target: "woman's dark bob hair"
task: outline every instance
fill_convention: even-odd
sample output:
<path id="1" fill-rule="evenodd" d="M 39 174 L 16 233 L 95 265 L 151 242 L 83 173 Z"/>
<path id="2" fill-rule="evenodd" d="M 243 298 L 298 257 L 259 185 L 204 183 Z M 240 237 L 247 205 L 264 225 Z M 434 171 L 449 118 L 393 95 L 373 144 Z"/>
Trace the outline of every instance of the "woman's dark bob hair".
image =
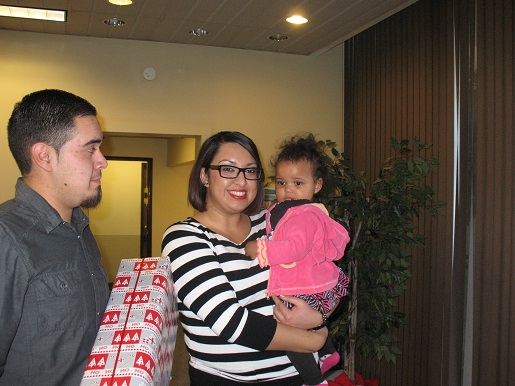
<path id="1" fill-rule="evenodd" d="M 188 199 L 190 204 L 199 212 L 203 212 L 207 209 L 206 205 L 207 189 L 203 184 L 200 178 L 200 173 L 203 168 L 207 174 L 214 171 L 208 169 L 221 146 L 226 143 L 235 143 L 240 145 L 249 152 L 254 159 L 258 168 L 262 169 L 262 165 L 257 148 L 253 141 L 245 135 L 239 132 L 222 131 L 210 137 L 203 143 L 191 172 L 189 180 L 188 193 Z M 257 182 L 257 194 L 253 202 L 245 209 L 243 213 L 250 215 L 256 214 L 263 209 L 264 195 L 264 176 L 262 173 L 262 177 Z"/>

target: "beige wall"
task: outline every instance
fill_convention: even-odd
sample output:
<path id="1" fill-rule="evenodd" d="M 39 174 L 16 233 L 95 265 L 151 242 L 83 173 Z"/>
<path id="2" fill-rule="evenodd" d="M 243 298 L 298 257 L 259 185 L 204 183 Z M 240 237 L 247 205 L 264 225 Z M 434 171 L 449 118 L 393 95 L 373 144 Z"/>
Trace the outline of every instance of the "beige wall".
<path id="1" fill-rule="evenodd" d="M 88 211 L 91 222 L 91 228 L 95 234 L 112 235 L 130 235 L 139 237 L 140 233 L 140 222 L 133 219 L 139 219 L 141 214 L 141 174 L 142 162 L 127 162 L 115 160 L 110 160 L 107 169 L 102 171 L 102 186 L 103 194 L 101 204 L 96 208 Z M 116 218 L 112 215 L 116 212 Z"/>
<path id="2" fill-rule="evenodd" d="M 152 214 L 152 256 L 160 256 L 161 238 L 164 231 L 171 224 L 194 214 L 193 209 L 187 203 L 187 184 L 192 163 L 173 166 L 169 166 L 167 162 L 168 143 L 167 139 L 159 138 L 146 138 L 122 137 L 108 135 L 101 149 L 105 155 L 110 156 L 153 158 Z M 109 195 L 104 188 L 104 196 Z"/>
<path id="3" fill-rule="evenodd" d="M 141 176 L 142 162 L 131 162 L 110 160 L 108 167 L 102 174 L 102 186 L 103 194 L 101 204 L 96 208 L 88 211 L 91 229 L 94 234 L 102 255 L 102 263 L 107 271 L 109 282 L 114 282 L 121 260 L 125 258 L 140 258 L 141 198 L 142 191 L 141 184 Z"/>
<path id="4" fill-rule="evenodd" d="M 267 165 L 279 141 L 288 135 L 301 131 L 310 131 L 319 134 L 320 139 L 332 139 L 342 143 L 342 91 L 343 49 L 341 45 L 317 57 L 310 57 L 230 49 L 146 42 L 40 34 L 0 30 L 0 123 L 3 134 L 0 138 L 0 163 L 2 167 L 0 178 L 0 203 L 12 197 L 18 170 L 8 148 L 5 128 L 14 104 L 29 92 L 45 88 L 61 88 L 86 98 L 97 107 L 103 130 L 110 133 L 142 133 L 146 135 L 198 135 L 203 138 L 221 130 L 240 130 L 254 139 L 260 151 L 263 162 Z M 159 253 L 160 234 L 166 225 L 191 213 L 186 204 L 186 186 L 176 181 L 186 178 L 192 165 L 167 168 L 175 177 L 154 191 L 154 223 L 153 254 Z M 151 144 L 144 157 L 166 155 L 166 144 Z M 158 72 L 154 81 L 147 81 L 142 74 L 145 67 L 153 67 Z M 173 204 L 174 213 L 162 209 Z M 111 154 L 121 156 L 131 154 Z"/>

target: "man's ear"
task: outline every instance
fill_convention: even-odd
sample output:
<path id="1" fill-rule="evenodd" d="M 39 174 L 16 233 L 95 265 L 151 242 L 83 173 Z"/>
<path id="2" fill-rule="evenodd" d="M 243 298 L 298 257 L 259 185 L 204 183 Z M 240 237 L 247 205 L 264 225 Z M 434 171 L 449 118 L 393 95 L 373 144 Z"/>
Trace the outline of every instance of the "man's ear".
<path id="1" fill-rule="evenodd" d="M 34 144 L 31 148 L 31 154 L 33 165 L 34 167 L 38 167 L 46 171 L 52 171 L 52 165 L 51 160 L 55 153 L 54 149 L 48 145 L 42 142 Z"/>
<path id="2" fill-rule="evenodd" d="M 322 189 L 323 183 L 323 179 L 321 178 L 319 178 L 315 181 L 314 194 L 316 194 Z"/>

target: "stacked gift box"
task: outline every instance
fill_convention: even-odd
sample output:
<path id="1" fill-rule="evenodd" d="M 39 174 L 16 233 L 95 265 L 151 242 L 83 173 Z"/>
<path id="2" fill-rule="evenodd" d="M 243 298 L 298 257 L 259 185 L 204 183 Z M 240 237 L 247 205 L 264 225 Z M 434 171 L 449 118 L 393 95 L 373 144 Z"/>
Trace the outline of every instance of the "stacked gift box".
<path id="1" fill-rule="evenodd" d="M 178 314 L 174 296 L 169 259 L 153 257 L 142 259 L 125 259 L 121 262 L 104 316 L 80 386 L 132 386 L 169 385 L 178 323 Z"/>

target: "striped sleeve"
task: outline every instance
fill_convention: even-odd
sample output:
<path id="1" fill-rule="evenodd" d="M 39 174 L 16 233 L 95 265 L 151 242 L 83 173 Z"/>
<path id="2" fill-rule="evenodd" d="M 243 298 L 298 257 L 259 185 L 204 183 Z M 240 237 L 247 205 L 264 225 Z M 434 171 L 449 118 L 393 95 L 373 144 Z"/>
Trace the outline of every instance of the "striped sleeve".
<path id="1" fill-rule="evenodd" d="M 248 288 L 234 288 L 228 277 L 240 282 L 249 277 L 238 278 L 239 271 L 235 270 L 238 265 L 249 265 L 246 257 L 240 253 L 239 249 L 224 244 L 215 247 L 202 230 L 188 223 L 180 223 L 172 226 L 165 235 L 163 253 L 169 256 L 172 266 L 173 278 L 178 300 L 192 318 L 197 319 L 210 328 L 215 335 L 228 342 L 238 344 L 259 350 L 264 350 L 272 339 L 275 332 L 276 323 L 273 319 L 247 309 L 240 304 L 236 291 L 240 290 L 243 294 Z M 217 252 L 223 251 L 223 256 L 218 256 Z M 239 263 L 237 259 L 244 260 Z"/>

